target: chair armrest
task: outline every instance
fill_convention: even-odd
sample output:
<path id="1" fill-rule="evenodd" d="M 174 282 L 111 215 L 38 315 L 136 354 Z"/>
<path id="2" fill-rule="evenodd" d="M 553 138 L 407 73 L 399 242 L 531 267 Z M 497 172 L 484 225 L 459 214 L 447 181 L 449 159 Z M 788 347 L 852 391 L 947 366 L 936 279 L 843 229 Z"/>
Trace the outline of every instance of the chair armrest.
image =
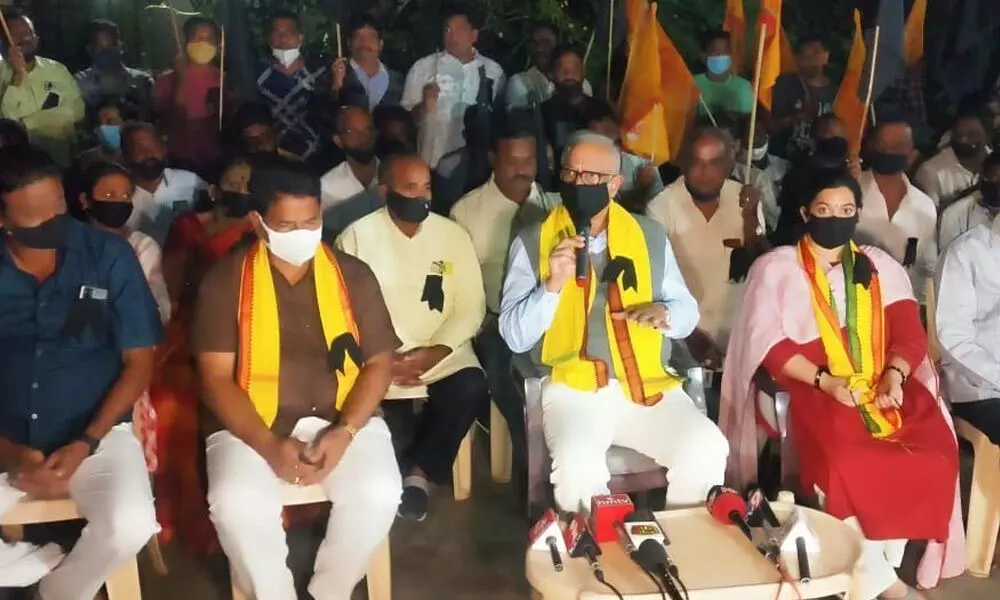
<path id="1" fill-rule="evenodd" d="M 753 377 L 753 383 L 757 388 L 760 391 L 774 398 L 778 393 L 784 391 L 781 387 L 763 367 L 758 368 Z"/>

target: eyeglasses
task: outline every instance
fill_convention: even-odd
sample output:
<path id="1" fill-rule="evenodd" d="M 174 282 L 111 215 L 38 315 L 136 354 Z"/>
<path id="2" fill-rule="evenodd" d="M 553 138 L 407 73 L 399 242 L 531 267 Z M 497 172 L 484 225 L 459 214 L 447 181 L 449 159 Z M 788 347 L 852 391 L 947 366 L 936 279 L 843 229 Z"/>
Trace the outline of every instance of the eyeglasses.
<path id="1" fill-rule="evenodd" d="M 99 201 L 106 201 L 129 202 L 133 202 L 134 192 L 125 195 L 117 194 L 111 192 L 107 192 L 100 195 L 92 195 L 92 199 Z"/>
<path id="2" fill-rule="evenodd" d="M 560 172 L 560 179 L 565 183 L 580 183 L 584 185 L 594 185 L 609 182 L 617 174 L 582 170 L 577 170 L 569 168 L 563 168 Z"/>

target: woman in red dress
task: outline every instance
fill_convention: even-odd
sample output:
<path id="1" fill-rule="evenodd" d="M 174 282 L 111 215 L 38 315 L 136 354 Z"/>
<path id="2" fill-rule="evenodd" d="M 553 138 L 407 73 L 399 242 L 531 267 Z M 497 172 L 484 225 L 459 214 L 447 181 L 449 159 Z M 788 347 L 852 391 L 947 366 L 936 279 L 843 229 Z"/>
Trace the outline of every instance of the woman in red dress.
<path id="1" fill-rule="evenodd" d="M 150 390 L 151 398 L 158 417 L 157 433 L 159 466 L 154 481 L 158 518 L 163 530 L 161 537 L 166 542 L 178 537 L 190 553 L 201 554 L 210 551 L 217 545 L 214 528 L 209 520 L 204 486 L 200 475 L 201 453 L 198 386 L 187 338 L 191 304 L 203 273 L 251 231 L 246 215 L 251 207 L 249 194 L 250 164 L 243 158 L 231 162 L 223 172 L 219 185 L 209 189 L 215 207 L 206 212 L 189 212 L 179 217 L 173 224 L 164 248 L 163 269 L 173 306 L 173 317 L 167 329 L 167 341 L 160 350 L 157 372 Z"/>
<path id="2" fill-rule="evenodd" d="M 756 478 L 751 463 L 756 457 L 753 374 L 762 366 L 791 396 L 789 431 L 798 452 L 799 479 L 804 492 L 817 494 L 826 511 L 858 529 L 864 539 L 856 577 L 858 598 L 906 598 L 909 589 L 894 574 L 907 540 L 942 542 L 953 538 L 957 492 L 958 455 L 956 439 L 938 396 L 938 380 L 927 357 L 926 338 L 905 269 L 885 253 L 873 247 L 856 247 L 852 241 L 861 201 L 860 187 L 848 173 L 829 173 L 815 181 L 815 192 L 802 210 L 806 231 L 796 246 L 777 249 L 757 261 L 750 274 L 746 295 L 731 337 L 724 374 L 721 425 L 731 444 L 729 480 L 738 485 Z M 940 551 L 936 556 L 938 574 L 955 575 L 954 560 L 944 566 Z"/>

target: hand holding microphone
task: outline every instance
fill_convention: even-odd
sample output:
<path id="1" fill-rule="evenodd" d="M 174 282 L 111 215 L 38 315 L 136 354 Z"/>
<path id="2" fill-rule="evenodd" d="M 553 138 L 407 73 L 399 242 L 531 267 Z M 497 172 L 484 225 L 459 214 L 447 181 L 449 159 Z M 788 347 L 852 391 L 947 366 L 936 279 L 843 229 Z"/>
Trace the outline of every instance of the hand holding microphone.
<path id="1" fill-rule="evenodd" d="M 551 293 L 559 293 L 567 282 L 577 273 L 580 248 L 586 250 L 586 244 L 585 237 L 579 235 L 563 239 L 553 250 L 549 256 L 549 276 L 544 282 L 545 290 Z"/>
<path id="2" fill-rule="evenodd" d="M 583 242 L 583 246 L 577 248 L 576 254 L 575 273 L 575 279 L 578 286 L 583 287 L 588 279 L 590 268 L 589 243 L 589 223 L 585 223 L 577 225 L 577 230 Z"/>

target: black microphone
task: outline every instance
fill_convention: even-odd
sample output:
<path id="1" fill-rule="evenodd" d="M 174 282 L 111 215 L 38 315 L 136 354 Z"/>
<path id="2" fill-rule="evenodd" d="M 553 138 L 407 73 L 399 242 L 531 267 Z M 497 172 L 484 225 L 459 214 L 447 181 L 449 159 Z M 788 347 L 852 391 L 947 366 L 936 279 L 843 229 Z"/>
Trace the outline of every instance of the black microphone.
<path id="1" fill-rule="evenodd" d="M 577 227 L 578 235 L 582 236 L 584 244 L 583 247 L 576 250 L 576 269 L 575 278 L 578 286 L 584 286 L 588 278 L 590 269 L 589 242 L 589 223 L 585 223 Z"/>
<path id="2" fill-rule="evenodd" d="M 676 568 L 670 560 L 663 545 L 655 540 L 647 539 L 640 544 L 638 548 L 632 555 L 633 560 L 643 568 L 652 572 L 658 576 L 671 600 L 684 600 L 673 579 L 676 575 Z"/>
<path id="3" fill-rule="evenodd" d="M 811 579 L 811 570 L 808 558 L 808 553 L 806 547 L 806 543 L 804 538 L 798 537 L 795 541 L 797 556 L 799 567 L 799 581 L 803 583 L 808 583 Z"/>
<path id="4" fill-rule="evenodd" d="M 568 526 L 565 532 L 565 539 L 569 554 L 572 558 L 584 557 L 588 562 L 594 577 L 603 585 L 613 592 L 616 597 L 623 600 L 621 592 L 605 578 L 605 574 L 598 561 L 597 556 L 601 554 L 600 548 L 597 544 L 584 517 L 578 513 L 571 516 Z"/>

